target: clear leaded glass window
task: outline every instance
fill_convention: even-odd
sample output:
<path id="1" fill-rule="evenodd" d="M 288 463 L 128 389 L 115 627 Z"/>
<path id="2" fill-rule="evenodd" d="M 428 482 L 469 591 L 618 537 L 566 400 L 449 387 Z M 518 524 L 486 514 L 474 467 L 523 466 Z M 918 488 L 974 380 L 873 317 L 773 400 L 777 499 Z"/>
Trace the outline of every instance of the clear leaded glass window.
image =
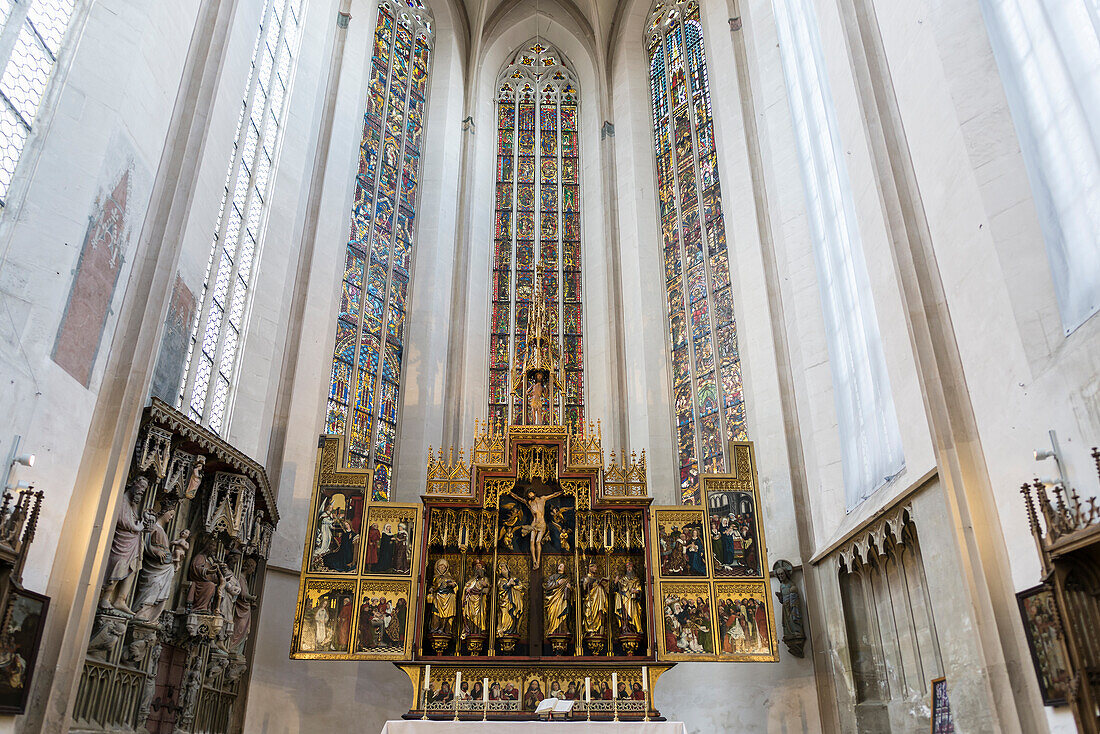
<path id="1" fill-rule="evenodd" d="M 525 44 L 501 74 L 497 90 L 498 147 L 496 181 L 488 415 L 493 422 L 507 422 L 510 408 L 513 422 L 522 422 L 522 400 L 511 394 L 509 366 L 523 359 L 528 315 L 536 278 L 540 278 L 550 314 L 551 327 L 562 356 L 565 423 L 576 427 L 583 423 L 583 354 L 577 91 L 573 74 L 558 51 L 537 41 Z"/>
<path id="2" fill-rule="evenodd" d="M 345 465 L 374 470 L 373 499 L 388 500 L 393 469 L 405 335 L 406 300 L 416 226 L 422 135 L 432 48 L 433 23 L 430 16 L 419 0 L 381 0 L 379 4 L 370 74 L 370 80 L 338 319 L 325 432 L 345 436 Z"/>
<path id="3" fill-rule="evenodd" d="M 657 177 L 672 364 L 672 379 L 682 500 L 690 504 L 699 502 L 699 471 L 710 473 L 727 471 L 726 441 L 746 439 L 745 412 L 714 133 L 705 54 L 697 2 L 657 2 L 648 20 L 646 36 L 649 60 Z"/>
<path id="4" fill-rule="evenodd" d="M 0 58 L 5 60 L 0 78 L 0 206 L 5 205 L 17 165 L 37 115 L 75 8 L 75 0 L 0 0 Z"/>
<path id="5" fill-rule="evenodd" d="M 201 310 L 192 332 L 178 404 L 194 420 L 221 434 L 224 424 L 237 369 L 242 335 L 260 243 L 272 169 L 281 136 L 287 96 L 298 45 L 301 0 L 265 0 L 226 176 L 225 188 L 203 286 Z"/>

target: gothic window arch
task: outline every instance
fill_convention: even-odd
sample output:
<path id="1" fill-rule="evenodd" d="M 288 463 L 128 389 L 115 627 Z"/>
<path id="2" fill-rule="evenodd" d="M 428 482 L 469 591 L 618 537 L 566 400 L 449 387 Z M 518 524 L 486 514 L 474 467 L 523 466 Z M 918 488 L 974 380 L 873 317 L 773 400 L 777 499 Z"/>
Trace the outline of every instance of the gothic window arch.
<path id="1" fill-rule="evenodd" d="M 489 373 L 489 419 L 495 422 L 512 422 L 521 423 L 522 404 L 511 392 L 510 366 L 522 360 L 528 313 L 537 277 L 546 296 L 552 330 L 562 357 L 563 411 L 566 424 L 577 427 L 584 422 L 583 341 L 579 176 L 578 95 L 574 73 L 558 50 L 536 39 L 523 45 L 499 76 L 496 94 L 498 146 L 497 151 Z"/>
<path id="2" fill-rule="evenodd" d="M 250 304 L 270 193 L 269 186 L 284 126 L 289 87 L 296 64 L 300 34 L 301 0 L 265 0 L 260 15 L 256 38 L 228 166 L 222 199 L 202 289 L 202 305 L 192 330 L 177 405 L 193 419 L 222 435 L 227 419 L 237 375 L 242 337 Z"/>
<path id="3" fill-rule="evenodd" d="M 405 341 L 405 313 L 416 227 L 421 167 L 423 122 L 427 101 L 434 26 L 431 14 L 419 0 L 379 0 L 368 93 L 338 319 L 325 431 L 345 436 L 343 464 L 374 471 L 373 499 L 388 500 L 393 470 Z"/>
<path id="4" fill-rule="evenodd" d="M 700 472 L 711 473 L 727 471 L 726 442 L 747 439 L 742 383 L 710 95 L 698 2 L 686 1 L 656 2 L 646 25 L 660 218 L 672 368 L 672 384 L 682 500 L 687 503 L 698 503 Z"/>

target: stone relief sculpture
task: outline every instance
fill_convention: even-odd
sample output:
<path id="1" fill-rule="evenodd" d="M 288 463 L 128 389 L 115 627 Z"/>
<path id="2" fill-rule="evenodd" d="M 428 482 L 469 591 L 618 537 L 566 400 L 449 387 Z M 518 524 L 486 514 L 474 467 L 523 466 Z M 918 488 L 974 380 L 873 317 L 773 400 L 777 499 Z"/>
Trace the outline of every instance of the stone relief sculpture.
<path id="1" fill-rule="evenodd" d="M 236 683 L 249 667 L 246 650 L 261 574 L 278 514 L 263 467 L 154 397 L 145 418 L 111 536 L 101 593 L 72 717 L 74 728 L 90 732 L 129 731 L 144 732 L 154 718 L 156 731 L 192 734 L 210 696 L 218 707 L 233 706 L 241 691 Z M 178 665 L 184 655 L 188 664 L 174 693 L 164 689 L 168 666 Z M 203 724 L 203 731 L 225 734 L 231 716 L 222 724 Z"/>

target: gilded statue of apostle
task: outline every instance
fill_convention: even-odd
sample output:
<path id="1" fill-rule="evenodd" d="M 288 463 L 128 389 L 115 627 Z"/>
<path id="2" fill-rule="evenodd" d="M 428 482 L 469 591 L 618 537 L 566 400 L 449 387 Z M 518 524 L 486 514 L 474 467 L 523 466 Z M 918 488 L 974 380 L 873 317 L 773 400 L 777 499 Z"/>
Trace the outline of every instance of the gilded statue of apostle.
<path id="1" fill-rule="evenodd" d="M 431 632 L 436 633 L 448 634 L 452 632 L 453 624 L 456 613 L 456 595 L 457 583 L 450 575 L 448 562 L 444 559 L 440 559 L 435 563 L 433 584 L 430 590 L 430 598 L 433 609 L 431 623 Z"/>
<path id="2" fill-rule="evenodd" d="M 548 577 L 544 584 L 546 621 L 545 630 L 545 635 L 570 634 L 569 624 L 570 606 L 573 587 L 564 562 L 558 562 L 556 572 Z"/>
<path id="3" fill-rule="evenodd" d="M 584 598 L 582 625 L 584 633 L 598 635 L 604 633 L 604 629 L 608 607 L 608 595 L 605 587 L 607 580 L 598 576 L 598 565 L 593 561 L 588 567 L 588 572 L 581 582 Z"/>
<path id="4" fill-rule="evenodd" d="M 519 633 L 525 608 L 524 583 L 512 575 L 509 567 L 506 562 L 500 561 L 498 568 L 497 588 L 498 608 L 497 635 L 515 635 Z"/>
<path id="5" fill-rule="evenodd" d="M 640 633 L 642 629 L 642 614 L 640 600 L 642 586 L 635 573 L 633 563 L 628 560 L 622 577 L 615 577 L 614 607 L 615 615 L 619 625 L 619 632 L 629 632 Z"/>
<path id="6" fill-rule="evenodd" d="M 489 581 L 486 577 L 484 565 L 479 561 L 475 565 L 474 575 L 465 585 L 463 591 L 463 624 L 462 637 L 464 638 L 470 635 L 484 635 L 487 630 L 487 596 L 489 588 Z"/>

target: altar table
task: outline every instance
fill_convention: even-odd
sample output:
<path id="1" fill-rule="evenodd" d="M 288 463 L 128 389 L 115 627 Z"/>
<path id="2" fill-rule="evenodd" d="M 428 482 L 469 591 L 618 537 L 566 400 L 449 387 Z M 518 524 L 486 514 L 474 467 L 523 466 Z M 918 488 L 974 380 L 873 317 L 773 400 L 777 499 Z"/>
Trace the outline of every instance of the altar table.
<path id="1" fill-rule="evenodd" d="M 506 721 L 459 721 L 390 720 L 384 726 L 380 734 L 475 734 L 482 732 L 489 734 L 580 734 L 586 732 L 598 734 L 686 734 L 685 723 L 676 721 L 656 722 L 610 722 L 566 721 L 549 722 L 533 721 L 514 722 Z"/>

